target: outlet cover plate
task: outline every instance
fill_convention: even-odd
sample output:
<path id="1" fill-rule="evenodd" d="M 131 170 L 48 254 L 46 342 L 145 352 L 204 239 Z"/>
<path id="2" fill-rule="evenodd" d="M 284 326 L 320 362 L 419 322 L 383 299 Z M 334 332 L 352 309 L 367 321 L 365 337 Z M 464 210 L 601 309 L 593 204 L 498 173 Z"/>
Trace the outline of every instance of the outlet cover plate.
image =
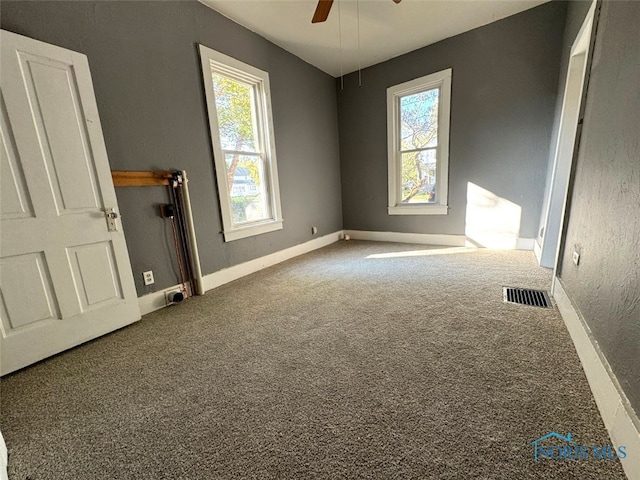
<path id="1" fill-rule="evenodd" d="M 154 279 L 153 272 L 151 271 L 150 271 L 143 272 L 143 275 L 144 283 L 146 286 L 154 284 L 155 280 Z"/>

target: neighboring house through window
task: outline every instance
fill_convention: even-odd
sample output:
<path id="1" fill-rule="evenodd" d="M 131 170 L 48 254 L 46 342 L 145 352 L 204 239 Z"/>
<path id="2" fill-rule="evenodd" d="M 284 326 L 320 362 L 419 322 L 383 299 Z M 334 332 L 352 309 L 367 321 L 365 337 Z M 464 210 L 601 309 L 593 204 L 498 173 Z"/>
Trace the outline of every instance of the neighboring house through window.
<path id="1" fill-rule="evenodd" d="M 220 201 L 225 242 L 281 229 L 283 225 L 280 202 L 268 73 L 204 46 L 200 45 L 201 60 L 205 87 L 219 196 Z"/>
<path id="2" fill-rule="evenodd" d="M 388 163 L 389 198 L 388 214 L 395 215 L 448 214 L 448 173 L 451 82 L 452 69 L 448 69 L 391 87 L 387 89 Z"/>

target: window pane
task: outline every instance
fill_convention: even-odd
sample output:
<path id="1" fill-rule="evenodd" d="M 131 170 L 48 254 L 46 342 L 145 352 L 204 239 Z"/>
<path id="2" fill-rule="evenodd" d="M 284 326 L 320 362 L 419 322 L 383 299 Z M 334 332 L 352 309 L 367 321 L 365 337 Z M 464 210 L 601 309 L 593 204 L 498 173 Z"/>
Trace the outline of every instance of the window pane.
<path id="1" fill-rule="evenodd" d="M 265 185 L 261 158 L 255 155 L 224 154 L 227 168 L 227 182 L 231 199 L 233 224 L 264 220 L 271 218 Z"/>
<path id="2" fill-rule="evenodd" d="M 437 146 L 438 109 L 440 89 L 437 88 L 402 97 L 400 99 L 401 151 L 422 148 Z"/>
<path id="3" fill-rule="evenodd" d="M 402 203 L 436 203 L 435 193 L 436 179 L 436 149 L 406 153 L 402 153 L 402 162 L 401 166 L 402 170 Z"/>
<path id="4" fill-rule="evenodd" d="M 236 150 L 257 152 L 256 140 L 257 136 L 254 99 L 254 87 L 213 72 L 213 83 L 221 145 L 223 150 Z"/>

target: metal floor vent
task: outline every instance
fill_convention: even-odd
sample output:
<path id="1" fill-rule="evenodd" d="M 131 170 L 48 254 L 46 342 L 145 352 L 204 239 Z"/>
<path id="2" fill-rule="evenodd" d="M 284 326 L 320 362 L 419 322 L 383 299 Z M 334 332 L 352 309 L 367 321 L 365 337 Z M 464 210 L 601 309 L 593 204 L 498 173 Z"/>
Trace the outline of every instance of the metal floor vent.
<path id="1" fill-rule="evenodd" d="M 505 303 L 519 304 L 524 305 L 546 308 L 551 308 L 552 306 L 548 293 L 545 291 L 528 289 L 513 287 L 503 287 L 503 298 Z"/>

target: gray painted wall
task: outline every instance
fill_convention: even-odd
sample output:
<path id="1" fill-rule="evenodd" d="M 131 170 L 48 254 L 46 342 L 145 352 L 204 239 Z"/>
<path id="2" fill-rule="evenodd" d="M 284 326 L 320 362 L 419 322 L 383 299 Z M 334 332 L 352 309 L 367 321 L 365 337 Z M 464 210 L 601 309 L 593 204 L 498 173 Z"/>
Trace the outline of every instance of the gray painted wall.
<path id="1" fill-rule="evenodd" d="M 2 0 L 1 25 L 4 29 L 86 54 L 89 60 L 110 163 L 113 170 L 149 170 L 184 169 L 188 171 L 203 273 L 211 273 L 312 239 L 311 226 L 319 226 L 319 236 L 342 229 L 341 199 L 335 79 L 198 2 L 15 2 Z M 221 222 L 197 46 L 199 42 L 270 73 L 273 115 L 284 225 L 283 230 L 224 244 L 221 232 Z M 158 216 L 158 204 L 168 202 L 168 195 L 162 187 L 116 188 L 135 279 L 139 295 L 179 283 L 168 224 Z M 142 285 L 141 271 L 154 270 L 156 283 L 150 290 Z"/>
<path id="2" fill-rule="evenodd" d="M 346 75 L 344 90 L 338 85 L 338 101 L 344 225 L 346 229 L 444 234 L 465 234 L 467 182 L 472 182 L 522 207 L 520 237 L 536 238 L 544 192 L 551 134 L 557 95 L 560 59 L 566 8 L 564 2 L 552 2 L 365 69 L 362 73 L 362 86 L 358 87 L 356 74 Z M 448 67 L 453 67 L 450 145 L 449 214 L 445 216 L 388 216 L 387 208 L 386 88 Z"/>
<path id="3" fill-rule="evenodd" d="M 341 199 L 335 79 L 196 2 L 2 2 L 1 26 L 5 29 L 84 53 L 88 55 L 112 169 L 187 169 L 190 174 L 195 218 L 205 274 L 309 240 L 311 224 L 319 226 L 322 235 L 342 228 L 341 207 L 347 229 L 463 234 L 467 181 L 473 182 L 524 207 L 521 237 L 535 237 L 542 204 L 554 111 L 557 119 L 561 100 L 556 101 L 557 88 L 563 89 L 568 50 L 589 6 L 584 3 L 570 4 L 562 43 L 566 5 L 554 2 L 365 69 L 362 88 L 357 86 L 355 74 L 345 77 L 345 89 L 338 92 L 343 203 Z M 591 329 L 636 411 L 640 413 L 640 216 L 640 200 L 640 39 L 636 33 L 640 20 L 640 4 L 629 2 L 605 2 L 598 30 L 582 139 L 572 194 L 560 275 L 566 290 Z M 196 44 L 202 43 L 270 72 L 281 190 L 285 230 L 224 244 L 220 232 L 221 226 Z M 454 68 L 451 137 L 450 215 L 443 217 L 389 217 L 387 212 L 385 88 L 448 67 Z M 139 272 L 154 269 L 157 290 L 178 282 L 167 224 L 157 216 L 157 204 L 169 201 L 163 188 L 119 188 L 117 192 L 139 294 L 146 293 Z M 569 258 L 574 247 L 581 252 L 581 265 L 576 268 Z"/>
<path id="4" fill-rule="evenodd" d="M 636 412 L 640 413 L 640 294 L 640 39 L 638 32 L 640 21 L 640 2 L 603 2 L 597 31 L 582 133 L 575 169 L 574 183 L 571 194 L 567 229 L 562 241 L 563 251 L 560 273 L 563 286 L 590 328 Z M 581 255 L 579 267 L 572 264 L 571 254 L 575 248 Z"/>

